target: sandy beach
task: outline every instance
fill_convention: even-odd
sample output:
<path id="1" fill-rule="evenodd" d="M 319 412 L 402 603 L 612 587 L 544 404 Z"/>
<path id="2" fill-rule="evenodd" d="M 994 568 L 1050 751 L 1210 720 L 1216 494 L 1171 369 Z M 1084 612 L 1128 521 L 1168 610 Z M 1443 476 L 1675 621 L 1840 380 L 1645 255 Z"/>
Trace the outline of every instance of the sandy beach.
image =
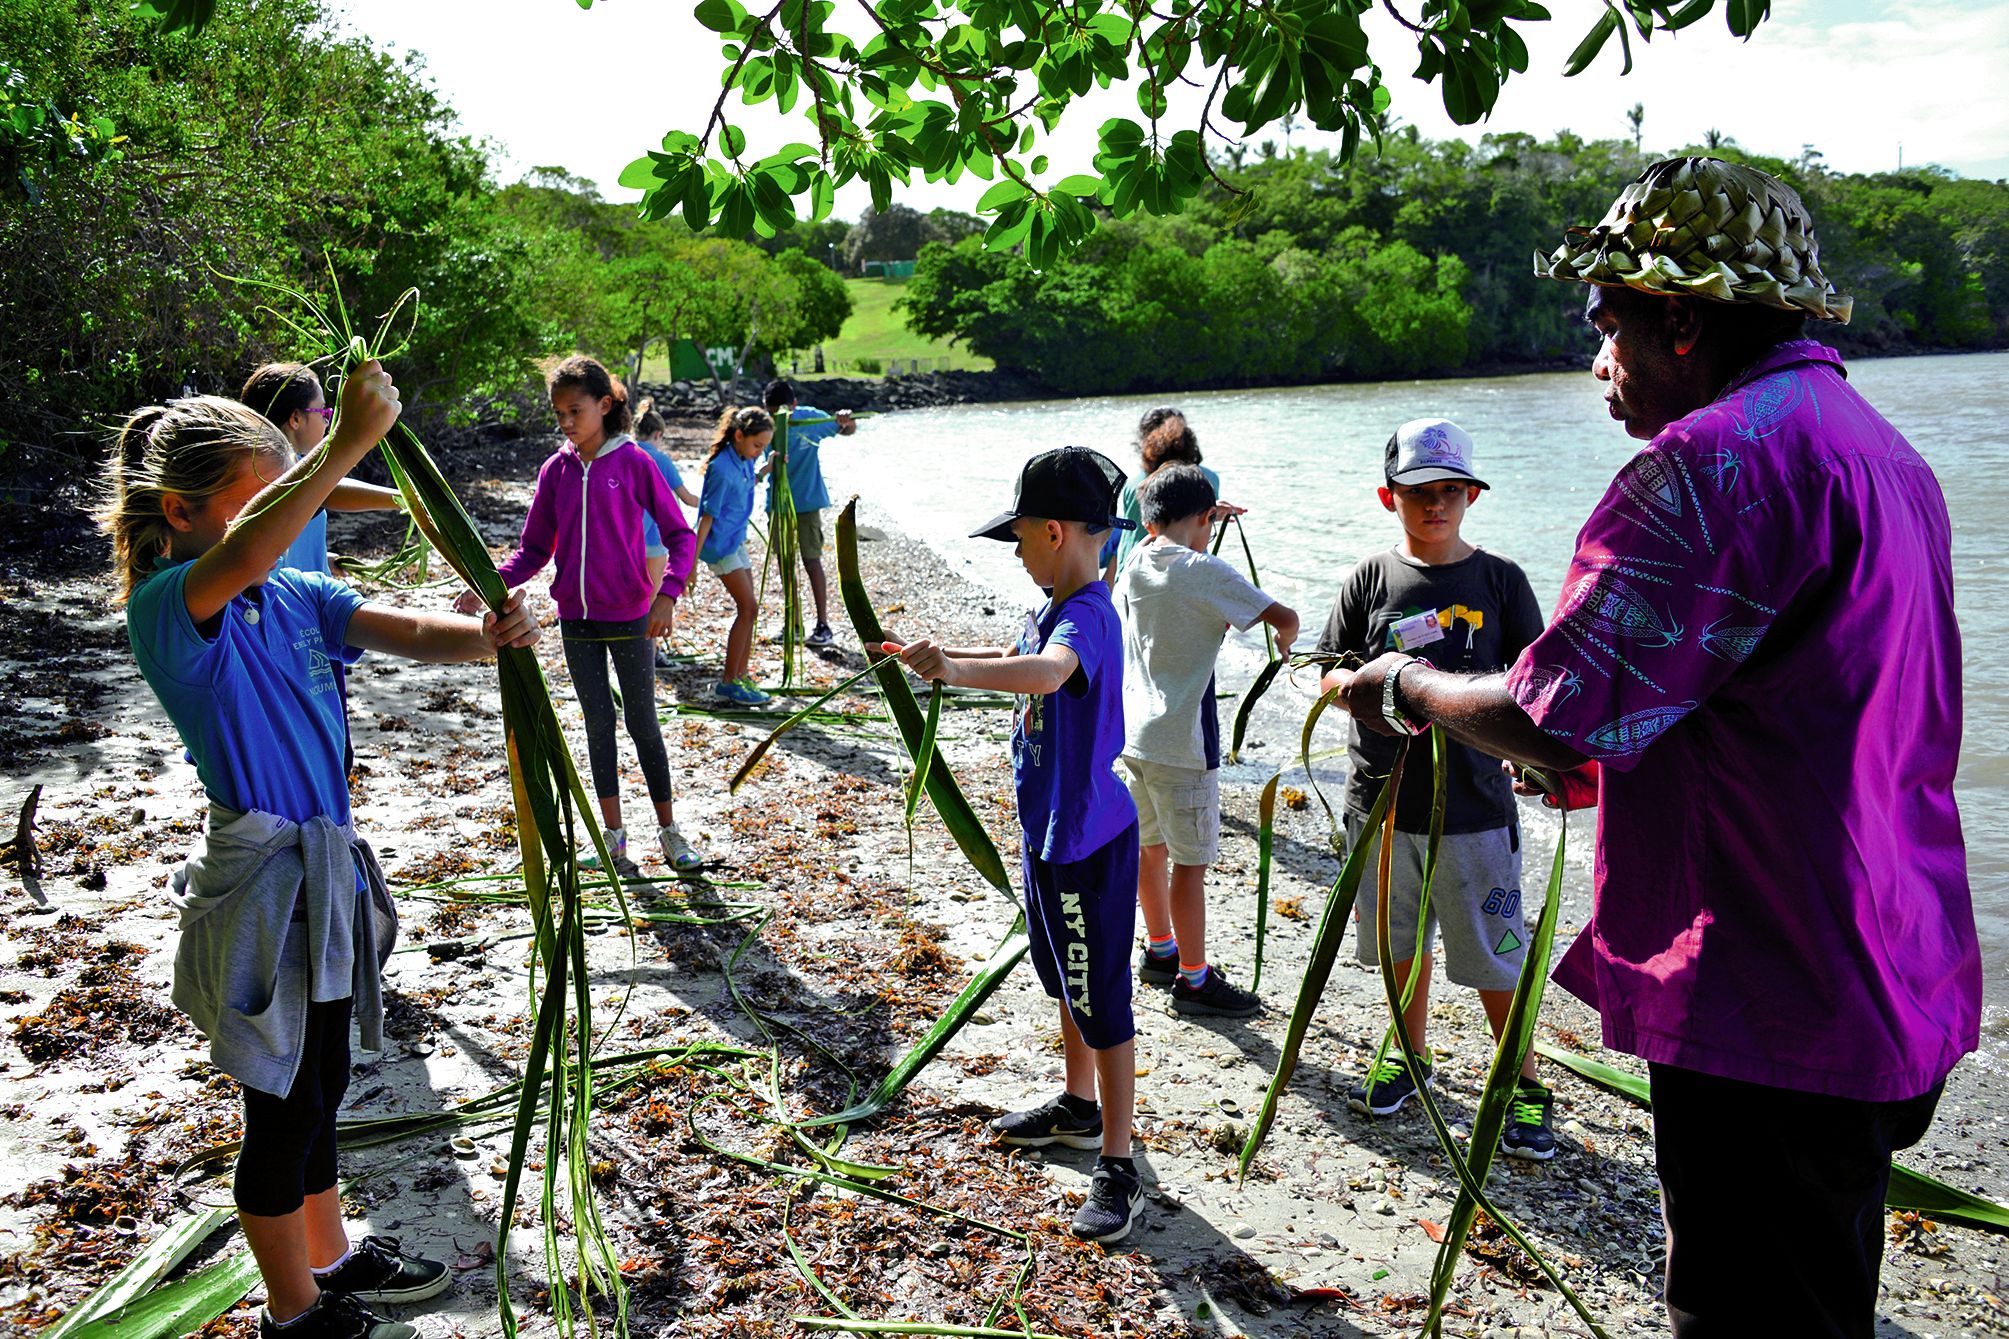
<path id="1" fill-rule="evenodd" d="M 846 1158 L 900 1167 L 891 1189 L 961 1217 L 811 1187 L 728 1155 L 810 1165 L 760 1114 L 772 1046 L 783 1100 L 798 1117 L 839 1109 L 911 1046 L 1012 927 L 1014 905 L 973 873 L 925 805 L 910 838 L 901 817 L 904 752 L 868 695 L 839 698 L 846 722 L 804 726 L 783 739 L 737 797 L 725 781 L 770 725 L 677 713 L 705 700 L 730 614 L 721 585 L 701 569 L 678 613 L 678 647 L 698 657 L 657 676 L 682 825 L 715 860 L 709 904 L 754 908 L 723 924 L 609 925 L 590 940 L 595 1008 L 610 1053 L 708 1042 L 759 1052 L 753 1063 L 716 1062 L 746 1089 L 690 1064 L 647 1071 L 595 1115 L 594 1174 L 627 1280 L 636 1335 L 799 1335 L 794 1317 L 842 1314 L 802 1271 L 860 1316 L 1079 1335 L 1392 1335 L 1420 1325 L 1437 1230 L 1449 1217 L 1455 1184 L 1419 1111 L 1372 1123 L 1348 1112 L 1343 1094 L 1371 1057 L 1385 1016 L 1380 981 L 1345 948 L 1268 1143 L 1245 1182 L 1233 1157 L 1267 1084 L 1317 917 L 1337 868 L 1317 798 L 1280 812 L 1260 1017 L 1242 1023 L 1182 1020 L 1148 987 L 1137 994 L 1140 1161 L 1149 1193 L 1137 1232 L 1106 1251 L 1066 1235 L 1094 1155 L 1005 1152 L 988 1144 L 983 1121 L 1057 1090 L 1062 1064 L 1052 1006 L 1023 965 L 894 1106 L 844 1144 Z M 0 1326 L 19 1334 L 48 1325 L 193 1206 L 228 1203 L 228 1175 L 175 1176 L 182 1162 L 238 1132 L 237 1092 L 168 998 L 176 928 L 167 876 L 199 840 L 206 804 L 179 742 L 133 666 L 109 591 L 107 546 L 77 525 L 18 516 L 0 562 L 0 841 L 37 784 L 39 874 L 0 873 Z M 516 1078 L 527 1038 L 527 911 L 477 896 L 515 869 L 516 847 L 491 666 L 417 666 L 371 655 L 350 674 L 356 815 L 399 895 L 403 937 L 389 973 L 389 1049 L 357 1060 L 345 1115 L 435 1111 Z M 1648 1114 L 1550 1067 L 1562 1150 L 1551 1164 L 1498 1166 L 1490 1188 L 1616 1337 L 1664 1334 L 1657 1273 L 1662 1243 Z M 492 1256 L 509 1125 L 493 1121 L 346 1154 L 354 1222 L 456 1267 L 452 1291 L 403 1315 L 434 1336 L 499 1334 Z M 1878 1334 L 1946 1338 L 2009 1333 L 2009 1240 L 1892 1218 Z M 895 530 L 868 498 L 861 502 L 864 577 L 890 633 L 1009 643 L 1035 591 L 1011 604 Z M 1899 1160 L 1969 1190 L 2009 1199 L 2009 1091 L 1977 1065 L 1954 1072 L 1928 1140 Z M 1459 1273 L 1448 1332 L 1488 1338 L 1589 1333 L 1497 1231 L 1477 1238 Z M 1256 786 L 1224 786 L 1223 853 L 1210 881 L 1210 936 L 1217 960 L 1243 985 L 1253 969 Z M 946 712 L 943 751 L 1014 872 L 1019 850 L 1001 711 Z M 514 543 L 543 444 L 459 451 L 442 462 L 499 555 Z M 1440 1097 L 1453 1123 L 1469 1122 L 1490 1053 L 1476 996 L 1445 988 L 1432 1009 Z M 628 892 L 638 910 L 691 910 L 645 833 L 645 788 L 624 735 L 624 790 L 643 876 Z M 552 1332 L 534 1192 L 511 1239 L 513 1295 L 528 1334 Z M 1794 1231 L 1794 1208 L 1751 1187 L 1750 1286 L 1764 1287 L 1768 1238 Z M 1603 1057 L 1590 1011 L 1552 990 L 1541 1039 Z M 370 559 L 397 547 L 399 521 L 335 517 L 330 548 Z M 1294 752 L 1298 725 L 1280 693 L 1251 730 L 1272 766 Z M 554 628 L 538 649 L 583 769 L 583 735 Z M 863 665 L 838 608 L 839 650 L 806 659 L 809 683 L 830 685 Z M 364 588 L 391 603 L 444 607 L 452 585 Z M 204 1333 L 254 1335 L 257 1289 Z M 1530 841 L 1526 883 L 1539 889 L 1553 847 Z M 1571 828 L 1569 860 L 1590 860 L 1589 814 Z M 756 646 L 756 678 L 778 677 L 778 647 Z M 1589 910 L 1564 905 L 1558 952 Z M 242 1248 L 220 1230 L 193 1260 Z M 770 593 L 761 634 L 780 624 Z"/>

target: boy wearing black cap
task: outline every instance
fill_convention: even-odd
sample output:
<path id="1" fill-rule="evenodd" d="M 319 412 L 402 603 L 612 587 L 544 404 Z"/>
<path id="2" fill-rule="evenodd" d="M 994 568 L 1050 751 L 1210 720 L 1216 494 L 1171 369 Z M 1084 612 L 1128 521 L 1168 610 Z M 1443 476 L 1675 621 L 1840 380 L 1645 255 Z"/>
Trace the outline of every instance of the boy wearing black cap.
<path id="1" fill-rule="evenodd" d="M 1474 473 L 1471 436 L 1446 419 L 1422 419 L 1403 424 L 1387 442 L 1381 503 L 1402 525 L 1397 547 L 1360 560 L 1341 588 L 1318 646 L 1326 653 L 1352 652 L 1369 659 L 1398 650 L 1447 671 L 1484 672 L 1508 667 L 1544 629 L 1543 614 L 1520 566 L 1466 542 L 1459 533 L 1466 510 L 1487 486 Z M 1520 836 L 1512 787 L 1498 760 L 1448 740 L 1448 780 L 1445 822 L 1421 953 L 1394 966 L 1398 983 L 1419 972 L 1404 1024 L 1412 1044 L 1425 1059 L 1420 1082 L 1430 1083 L 1426 1030 L 1434 930 L 1441 923 L 1450 980 L 1477 990 L 1495 1037 L 1503 1023 L 1524 956 Z M 1434 787 L 1427 756 L 1406 768 L 1399 796 L 1391 873 L 1391 948 L 1406 955 L 1417 942 L 1417 919 Z M 1393 765 L 1399 741 L 1353 727 L 1346 804 L 1349 843 L 1379 843 L 1364 821 Z M 1511 1157 L 1545 1161 L 1555 1153 L 1550 1092 L 1537 1082 L 1531 1050 L 1501 1148 Z M 1377 1063 L 1348 1094 L 1349 1105 L 1361 1114 L 1390 1115 L 1414 1095 L 1417 1083 L 1398 1054 Z M 1357 900 L 1358 956 L 1363 963 L 1376 963 L 1374 887 L 1367 879 Z"/>
<path id="2" fill-rule="evenodd" d="M 1025 909 L 1033 963 L 1048 994 L 1059 1001 L 1066 1060 L 1066 1089 L 1049 1103 L 994 1119 L 991 1129 L 1008 1145 L 1100 1148 L 1088 1196 L 1071 1224 L 1075 1237 L 1106 1243 L 1127 1236 L 1141 1201 L 1141 1183 L 1130 1154 L 1135 1078 L 1129 947 L 1134 933 L 1138 852 L 1137 810 L 1113 766 L 1124 745 L 1122 641 L 1118 618 L 1097 563 L 1103 532 L 1131 524 L 1114 514 L 1123 473 L 1105 457 L 1080 447 L 1067 447 L 1032 458 L 1021 472 L 1014 507 L 971 535 L 1015 543 L 1022 565 L 1050 597 L 1012 649 L 946 649 L 924 639 L 886 646 L 925 679 L 1017 694 L 1011 743 L 1018 805 L 1024 836 Z"/>

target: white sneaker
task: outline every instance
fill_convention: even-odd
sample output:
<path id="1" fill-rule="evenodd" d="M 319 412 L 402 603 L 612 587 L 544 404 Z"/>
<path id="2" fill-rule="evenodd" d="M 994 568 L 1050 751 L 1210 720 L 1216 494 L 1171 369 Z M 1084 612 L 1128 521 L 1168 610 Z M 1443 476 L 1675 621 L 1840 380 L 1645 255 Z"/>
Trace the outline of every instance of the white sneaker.
<path id="1" fill-rule="evenodd" d="M 659 830 L 665 861 L 678 873 L 689 873 L 697 871 L 705 862 L 704 857 L 692 847 L 680 831 L 678 825 L 673 822 L 662 826 Z"/>
<path id="2" fill-rule="evenodd" d="M 610 828 L 603 829 L 606 844 L 617 866 L 626 859 L 626 834 L 624 828 Z M 596 869 L 600 868 L 598 850 L 589 846 L 579 857 L 578 864 L 581 869 Z"/>

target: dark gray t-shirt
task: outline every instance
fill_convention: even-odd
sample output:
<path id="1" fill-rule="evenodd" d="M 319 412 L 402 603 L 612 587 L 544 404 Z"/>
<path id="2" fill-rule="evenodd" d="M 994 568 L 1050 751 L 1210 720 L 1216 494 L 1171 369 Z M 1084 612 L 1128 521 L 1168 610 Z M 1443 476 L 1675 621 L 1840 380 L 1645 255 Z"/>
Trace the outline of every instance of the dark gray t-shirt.
<path id="1" fill-rule="evenodd" d="M 1544 618 L 1526 576 L 1515 562 L 1481 550 L 1455 563 L 1427 567 L 1393 550 L 1362 559 L 1343 583 L 1318 644 L 1322 652 L 1354 651 L 1369 660 L 1398 648 L 1452 672 L 1491 672 L 1510 666 L 1544 628 Z M 1466 834 L 1515 824 L 1515 799 L 1498 760 L 1460 743 L 1449 743 L 1445 832 Z M 1371 808 L 1396 757 L 1400 740 L 1353 727 L 1349 743 L 1351 769 L 1345 801 L 1349 812 L 1364 816 Z M 1433 788 L 1430 755 L 1421 748 L 1411 755 L 1397 802 L 1397 828 L 1412 832 L 1428 832 Z M 1399 623 L 1414 634 L 1418 626 L 1403 621 L 1434 611 L 1443 635 L 1425 644 L 1398 647 L 1393 633 Z"/>

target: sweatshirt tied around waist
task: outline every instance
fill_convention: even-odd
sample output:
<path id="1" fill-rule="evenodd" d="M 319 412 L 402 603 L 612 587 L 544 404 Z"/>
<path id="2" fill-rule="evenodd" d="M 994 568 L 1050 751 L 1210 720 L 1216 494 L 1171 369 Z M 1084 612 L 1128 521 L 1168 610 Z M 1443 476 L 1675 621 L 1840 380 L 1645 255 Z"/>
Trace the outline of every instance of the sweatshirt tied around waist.
<path id="1" fill-rule="evenodd" d="M 383 1050 L 382 971 L 396 938 L 397 918 L 381 870 L 367 841 L 323 815 L 300 824 L 266 812 L 239 813 L 213 805 L 205 847 L 172 875 L 172 900 L 180 911 L 180 938 L 176 953 L 172 998 L 209 1040 L 213 1065 L 248 1087 L 283 1097 L 290 1091 L 301 1061 L 308 1003 L 352 998 L 363 1050 Z"/>

